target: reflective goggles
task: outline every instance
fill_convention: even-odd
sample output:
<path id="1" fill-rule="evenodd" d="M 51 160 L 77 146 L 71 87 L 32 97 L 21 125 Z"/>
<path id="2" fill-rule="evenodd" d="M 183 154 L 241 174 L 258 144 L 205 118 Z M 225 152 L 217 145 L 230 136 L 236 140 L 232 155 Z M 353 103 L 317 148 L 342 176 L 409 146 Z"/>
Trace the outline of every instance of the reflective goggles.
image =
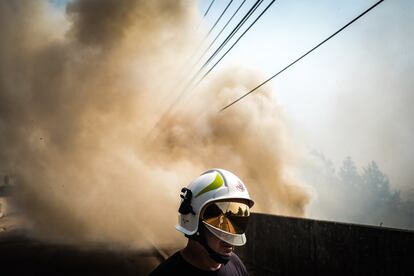
<path id="1" fill-rule="evenodd" d="M 213 202 L 206 205 L 203 209 L 200 217 L 202 221 L 214 227 L 226 232 L 233 234 L 243 234 L 246 229 L 250 213 L 249 206 L 243 203 L 237 202 Z"/>

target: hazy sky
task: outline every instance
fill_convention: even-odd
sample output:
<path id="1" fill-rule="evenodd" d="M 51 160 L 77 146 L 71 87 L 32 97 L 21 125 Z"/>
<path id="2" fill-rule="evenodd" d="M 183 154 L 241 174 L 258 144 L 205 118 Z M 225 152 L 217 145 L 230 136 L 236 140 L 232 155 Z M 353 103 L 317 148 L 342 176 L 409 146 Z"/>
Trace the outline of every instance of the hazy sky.
<path id="1" fill-rule="evenodd" d="M 270 85 L 291 124 L 292 131 L 304 148 L 319 150 L 332 159 L 337 167 L 348 154 L 354 159 L 359 167 L 364 166 L 372 160 L 377 161 L 381 169 L 390 177 L 391 183 L 394 187 L 405 190 L 414 188 L 412 166 L 414 159 L 414 127 L 412 120 L 414 97 L 413 87 L 414 57 L 412 50 L 414 46 L 414 2 L 406 0 L 386 0 L 362 18 L 272 81 Z M 275 2 L 269 10 L 245 36 L 222 62 L 212 74 L 219 74 L 221 69 L 235 64 L 260 71 L 264 80 L 284 67 L 344 25 L 377 1 L 367 0 L 337 1 L 321 0 L 309 1 L 303 0 L 281 0 Z M 216 0 L 203 23 L 207 31 L 230 0 Z M 235 0 L 221 22 L 226 22 L 242 0 Z M 200 14 L 204 13 L 211 0 L 200 0 Z M 253 5 L 254 1 L 248 0 L 239 14 L 243 14 Z M 221 30 L 220 23 L 215 30 Z"/>
<path id="2" fill-rule="evenodd" d="M 269 83 L 290 122 L 292 132 L 301 143 L 300 147 L 319 150 L 332 159 L 337 166 L 349 154 L 359 166 L 363 166 L 372 160 L 378 161 L 379 165 L 390 177 L 393 186 L 404 189 L 412 189 L 414 176 L 411 168 L 414 161 L 414 126 L 411 121 L 414 100 L 412 71 L 414 72 L 414 54 L 410 50 L 414 48 L 414 2 L 407 0 L 386 0 L 352 25 Z M 220 70 L 236 65 L 251 69 L 262 74 L 264 80 L 284 67 L 330 35 L 376 2 L 371 0 L 355 0 L 341 1 L 319 0 L 310 1 L 304 0 L 278 0 L 261 18 L 212 72 L 211 76 L 220 74 Z M 222 12 L 230 0 L 216 0 L 200 26 L 193 27 L 197 33 L 207 32 Z M 209 37 L 213 39 L 243 0 L 234 0 L 225 14 Z M 232 22 L 238 22 L 255 1 L 247 0 Z M 212 0 L 199 0 L 200 18 Z M 230 24 L 212 47 L 216 47 L 235 24 Z M 67 0 L 52 0 L 53 5 L 61 9 L 65 7 Z M 266 0 L 254 15 L 259 13 L 270 0 Z"/>
<path id="3" fill-rule="evenodd" d="M 391 183 L 395 188 L 412 191 L 414 175 L 412 168 L 414 157 L 413 143 L 414 139 L 414 126 L 411 121 L 414 100 L 412 71 L 414 72 L 414 54 L 410 50 L 414 48 L 414 2 L 407 0 L 386 0 L 380 5 L 272 81 L 267 86 L 271 88 L 289 121 L 293 136 L 300 147 L 308 151 L 315 149 L 321 151 L 338 166 L 345 157 L 349 155 L 356 161 L 358 167 L 364 166 L 372 160 L 376 161 L 384 172 L 390 177 Z M 371 0 L 355 0 L 341 1 L 319 0 L 310 1 L 304 0 L 278 0 L 240 41 L 215 69 L 210 76 L 219 75 L 221 70 L 234 66 L 241 66 L 261 73 L 264 80 L 278 71 L 333 33 L 376 2 Z M 209 13 L 199 26 L 194 26 L 195 32 L 206 33 L 222 12 L 230 0 L 215 0 Z M 234 0 L 221 20 L 206 41 L 215 37 L 243 0 Z M 247 0 L 232 22 L 238 22 L 255 1 Z M 200 18 L 212 0 L 199 0 Z M 211 49 L 215 49 L 235 24 L 230 24 Z M 53 5 L 59 9 L 65 8 L 67 0 L 52 0 Z M 265 0 L 263 6 L 256 11 L 256 16 L 271 0 Z"/>
<path id="4" fill-rule="evenodd" d="M 0 1 L 0 26 L 3 40 L 0 46 L 1 73 L 0 84 L 0 130 L 4 130 L 0 139 L 0 172 L 10 176 L 18 188 L 10 200 L 19 212 L 25 228 L 38 238 L 69 242 L 89 241 L 141 247 L 150 244 L 147 233 L 152 233 L 159 243 L 177 242 L 170 235 L 176 221 L 180 189 L 208 168 L 225 168 L 235 173 L 248 184 L 250 193 L 255 202 L 255 212 L 301 216 L 305 216 L 311 196 L 301 183 L 287 175 L 286 170 L 291 168 L 296 151 L 286 130 L 287 125 L 281 110 L 272 99 L 272 92 L 268 86 L 266 93 L 256 94 L 225 113 L 218 113 L 219 106 L 237 94 L 240 87 L 250 87 L 261 80 L 255 69 L 228 67 L 227 72 L 211 80 L 205 80 L 190 103 L 183 108 L 175 106 L 175 112 L 167 112 L 172 94 L 179 92 L 171 86 L 180 80 L 179 66 L 195 45 L 200 34 L 191 32 L 199 23 L 198 2 L 183 0 L 178 1 L 116 0 L 83 0 L 70 3 L 63 1 L 52 2 L 40 1 Z"/>

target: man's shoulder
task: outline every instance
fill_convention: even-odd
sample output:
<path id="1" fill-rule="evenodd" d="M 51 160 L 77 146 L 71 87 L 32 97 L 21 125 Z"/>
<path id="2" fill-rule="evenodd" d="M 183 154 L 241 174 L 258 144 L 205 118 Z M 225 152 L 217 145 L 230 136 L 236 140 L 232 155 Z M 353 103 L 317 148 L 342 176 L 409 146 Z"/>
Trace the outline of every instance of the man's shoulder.
<path id="1" fill-rule="evenodd" d="M 243 266 L 244 266 L 244 265 L 239 256 L 234 252 L 233 252 L 231 256 L 231 260 L 235 263 L 239 264 Z"/>
<path id="2" fill-rule="evenodd" d="M 154 270 L 150 274 L 150 276 L 171 275 L 208 275 L 212 274 L 221 276 L 234 275 L 248 275 L 245 267 L 243 263 L 239 257 L 234 253 L 232 255 L 229 262 L 225 265 L 219 270 L 215 272 L 202 271 L 187 263 L 178 251 L 161 264 Z"/>
<path id="3" fill-rule="evenodd" d="M 182 258 L 179 251 L 178 251 L 172 255 L 166 260 L 160 264 L 150 273 L 150 276 L 165 275 L 167 275 L 173 271 L 177 270 L 177 269 L 180 265 L 180 258 Z"/>
<path id="4" fill-rule="evenodd" d="M 245 266 L 241 260 L 237 255 L 236 253 L 232 253 L 231 258 L 230 256 L 230 261 L 223 267 L 222 271 L 220 271 L 219 275 L 248 275 L 247 271 Z"/>

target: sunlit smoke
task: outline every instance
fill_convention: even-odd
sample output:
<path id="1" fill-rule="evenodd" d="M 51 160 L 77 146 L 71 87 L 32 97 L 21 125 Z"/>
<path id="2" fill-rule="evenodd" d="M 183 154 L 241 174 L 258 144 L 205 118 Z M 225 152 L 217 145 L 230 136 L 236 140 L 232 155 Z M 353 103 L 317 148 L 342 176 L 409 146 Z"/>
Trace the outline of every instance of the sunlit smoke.
<path id="1" fill-rule="evenodd" d="M 180 188 L 210 167 L 221 167 L 232 171 L 244 180 L 256 202 L 255 211 L 302 216 L 309 198 L 305 190 L 291 179 L 286 172 L 292 152 L 280 110 L 268 93 L 260 93 L 224 112 L 217 111 L 226 101 L 257 83 L 256 74 L 237 68 L 229 68 L 226 72 L 207 81 L 183 104 L 159 123 L 160 118 L 170 104 L 169 97 L 177 80 L 177 64 L 186 58 L 196 37 L 192 34 L 198 20 L 196 3 L 188 1 L 70 1 L 63 17 L 46 2 L 32 1 L 0 1 L 0 24 L 2 39 L 0 46 L 1 67 L 0 92 L 0 159 L 0 171 L 14 175 L 16 179 L 14 202 L 26 221 L 26 228 L 36 237 L 50 240 L 68 242 L 105 242 L 124 246 L 141 247 L 147 244 L 145 236 L 151 233 L 157 236 L 157 242 L 168 243 L 176 222 Z"/>

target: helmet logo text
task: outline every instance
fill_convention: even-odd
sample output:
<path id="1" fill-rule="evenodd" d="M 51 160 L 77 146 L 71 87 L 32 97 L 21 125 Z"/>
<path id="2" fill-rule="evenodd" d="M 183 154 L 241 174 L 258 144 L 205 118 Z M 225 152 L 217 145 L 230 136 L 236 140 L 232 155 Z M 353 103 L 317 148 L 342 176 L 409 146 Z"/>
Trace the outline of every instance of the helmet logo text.
<path id="1" fill-rule="evenodd" d="M 245 190 L 245 188 L 243 184 L 239 181 L 237 185 L 235 186 L 237 190 L 240 190 L 238 191 L 244 192 Z"/>

